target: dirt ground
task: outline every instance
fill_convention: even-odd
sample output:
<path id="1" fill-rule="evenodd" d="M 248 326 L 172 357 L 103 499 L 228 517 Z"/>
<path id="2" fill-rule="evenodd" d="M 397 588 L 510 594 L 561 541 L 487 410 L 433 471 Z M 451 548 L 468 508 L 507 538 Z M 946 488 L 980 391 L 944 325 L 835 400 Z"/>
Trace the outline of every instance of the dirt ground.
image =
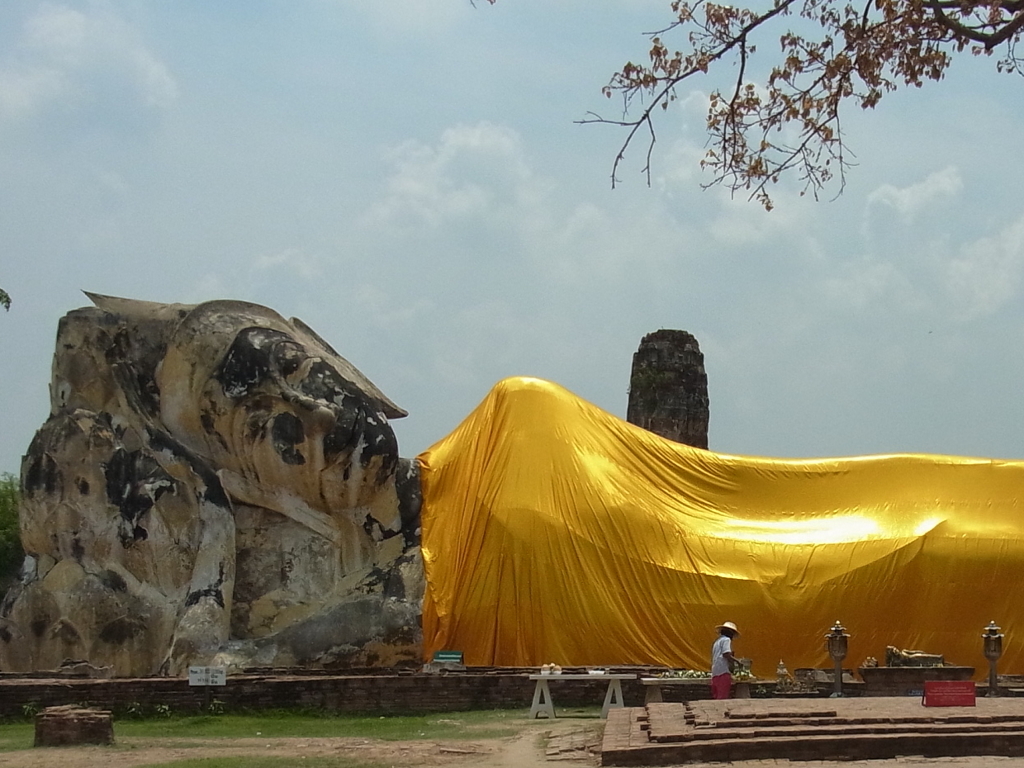
<path id="1" fill-rule="evenodd" d="M 304 757 L 348 757 L 400 768 L 451 766 L 458 768 L 594 768 L 599 765 L 599 747 L 604 722 L 590 718 L 560 718 L 553 721 L 520 721 L 516 735 L 474 740 L 430 740 L 384 741 L 361 738 L 298 738 L 264 739 L 257 738 L 204 740 L 120 738 L 115 746 L 46 748 L 0 753 L 0 768 L 131 768 L 195 758 L 226 756 L 271 756 L 292 758 L 294 765 L 301 765 Z M 844 768 L 1024 768 L 1024 758 L 994 757 L 959 757 L 929 758 L 905 756 L 887 760 L 790 762 L 786 760 L 761 760 L 730 763 L 690 763 L 685 768 Z"/>
<path id="2" fill-rule="evenodd" d="M 28 768 L 131 768 L 180 760 L 220 756 L 272 756 L 293 758 L 298 766 L 303 757 L 326 757 L 343 756 L 397 767 L 450 766 L 457 768 L 536 768 L 558 766 L 597 766 L 603 720 L 566 718 L 553 720 L 521 721 L 519 732 L 512 736 L 474 740 L 443 741 L 435 740 L 385 741 L 357 738 L 219 739 L 214 740 L 146 739 L 118 738 L 115 746 L 46 748 L 0 753 L 0 766 Z"/>

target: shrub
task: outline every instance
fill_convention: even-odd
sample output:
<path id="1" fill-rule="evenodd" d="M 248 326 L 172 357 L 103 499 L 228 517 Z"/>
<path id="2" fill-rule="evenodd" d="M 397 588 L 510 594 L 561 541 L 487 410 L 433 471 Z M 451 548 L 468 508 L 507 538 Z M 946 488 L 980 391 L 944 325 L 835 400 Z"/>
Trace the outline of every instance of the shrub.
<path id="1" fill-rule="evenodd" d="M 19 499 L 19 480 L 10 473 L 0 474 L 0 588 L 5 589 L 17 578 L 24 556 L 21 543 L 18 513 Z"/>

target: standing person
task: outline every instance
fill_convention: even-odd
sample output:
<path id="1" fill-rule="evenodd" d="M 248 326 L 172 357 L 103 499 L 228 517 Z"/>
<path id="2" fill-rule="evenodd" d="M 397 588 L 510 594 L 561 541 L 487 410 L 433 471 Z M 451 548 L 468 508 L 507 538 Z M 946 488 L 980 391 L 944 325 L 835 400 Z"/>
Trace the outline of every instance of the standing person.
<path id="1" fill-rule="evenodd" d="M 712 647 L 711 658 L 711 680 L 712 698 L 717 699 L 726 699 L 730 697 L 732 680 L 731 671 L 736 661 L 732 651 L 732 639 L 740 635 L 737 626 L 732 622 L 727 621 L 717 627 L 719 635 Z"/>

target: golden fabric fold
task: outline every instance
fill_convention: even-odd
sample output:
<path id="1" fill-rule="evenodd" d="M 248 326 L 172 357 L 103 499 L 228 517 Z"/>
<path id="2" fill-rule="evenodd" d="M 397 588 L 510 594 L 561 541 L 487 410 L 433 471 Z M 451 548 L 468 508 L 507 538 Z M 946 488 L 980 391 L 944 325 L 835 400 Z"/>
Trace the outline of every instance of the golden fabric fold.
<path id="1" fill-rule="evenodd" d="M 1024 462 L 922 455 L 901 455 L 809 460 L 783 460 L 723 455 L 674 443 L 620 420 L 554 384 L 530 377 L 502 380 L 454 432 L 420 455 L 423 491 L 423 548 L 427 584 L 423 616 L 425 655 L 444 649 L 461 650 L 470 665 L 576 665 L 651 664 L 706 669 L 715 626 L 728 619 L 741 627 L 736 654 L 754 658 L 754 671 L 768 677 L 780 659 L 792 668 L 831 666 L 822 637 L 838 618 L 852 635 L 846 667 L 856 667 L 869 655 L 884 663 L 886 645 L 944 654 L 947 662 L 987 669 L 980 635 L 993 618 L 1007 635 L 1001 672 L 1024 670 L 1024 642 L 1014 642 L 1016 630 L 1024 631 L 1024 602 L 1017 593 L 1024 574 Z"/>

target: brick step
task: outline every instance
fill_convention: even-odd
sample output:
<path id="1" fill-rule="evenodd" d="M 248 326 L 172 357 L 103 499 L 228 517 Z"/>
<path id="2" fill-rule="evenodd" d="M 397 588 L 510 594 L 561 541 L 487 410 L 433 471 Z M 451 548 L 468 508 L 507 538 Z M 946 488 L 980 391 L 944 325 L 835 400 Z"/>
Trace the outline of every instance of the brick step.
<path id="1" fill-rule="evenodd" d="M 912 715 L 900 717 L 796 717 L 790 716 L 782 718 L 746 718 L 738 719 L 726 712 L 726 719 L 713 721 L 694 719 L 694 723 L 699 727 L 708 726 L 719 728 L 747 728 L 768 725 L 775 727 L 793 725 L 883 725 L 890 724 L 929 725 L 936 723 L 1024 723 L 1024 714 L 1016 715 Z"/>
<path id="2" fill-rule="evenodd" d="M 788 760 L 853 760 L 888 759 L 903 755 L 920 755 L 926 757 L 981 755 L 1024 756 L 1024 734 L 1018 728 L 998 731 L 972 732 L 961 731 L 846 734 L 841 736 L 815 735 L 697 740 L 671 743 L 652 743 L 640 748 L 605 742 L 602 752 L 601 764 L 607 766 L 650 765 L 669 765 L 688 762 L 735 762 L 747 760 L 783 759 Z"/>
<path id="3" fill-rule="evenodd" d="M 659 743 L 690 741 L 724 741 L 742 739 L 817 737 L 841 738 L 866 735 L 915 734 L 927 735 L 948 734 L 1021 733 L 1022 721 L 998 723 L 881 723 L 857 725 L 838 724 L 827 726 L 797 725 L 781 727 L 725 728 L 690 728 L 671 731 L 648 732 L 649 741 Z"/>
<path id="4" fill-rule="evenodd" d="M 806 718 L 833 718 L 838 716 L 838 711 L 834 709 L 824 710 L 769 711 L 729 710 L 724 713 L 725 719 L 752 719 L 761 720 L 765 719 Z"/>

